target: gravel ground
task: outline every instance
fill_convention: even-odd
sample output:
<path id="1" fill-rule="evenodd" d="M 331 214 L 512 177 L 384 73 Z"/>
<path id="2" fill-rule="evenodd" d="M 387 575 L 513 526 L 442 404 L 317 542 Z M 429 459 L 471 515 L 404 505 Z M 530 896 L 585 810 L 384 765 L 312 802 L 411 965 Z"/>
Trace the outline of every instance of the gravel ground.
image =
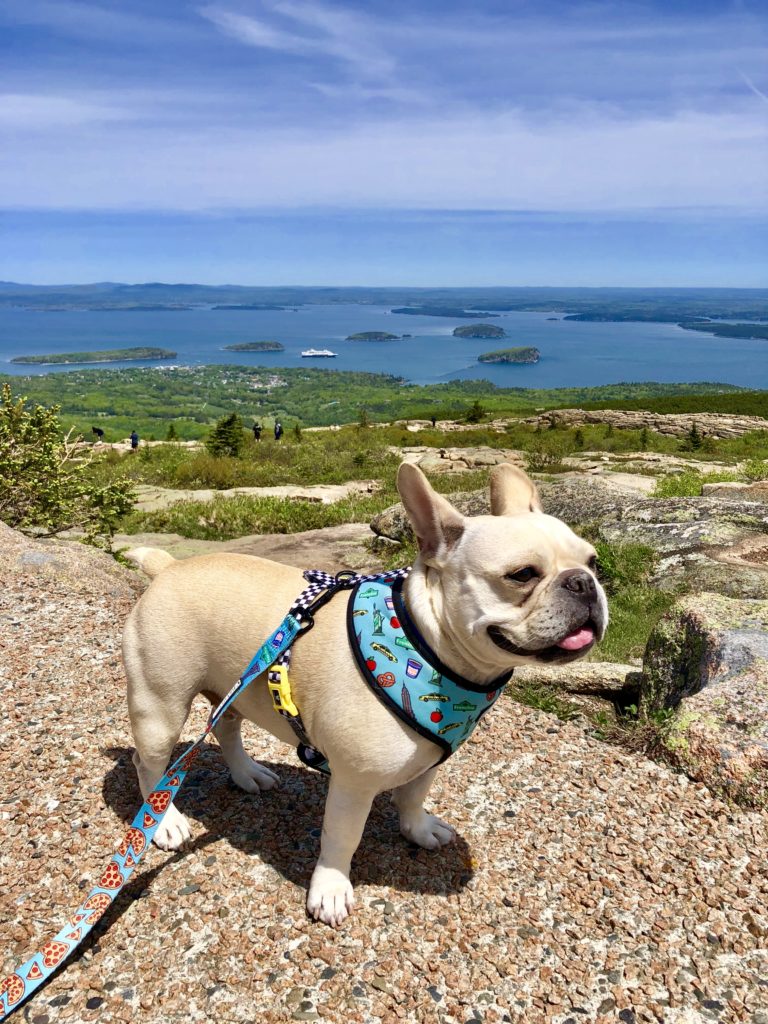
<path id="1" fill-rule="evenodd" d="M 318 848 L 325 780 L 300 766 L 288 748 L 250 728 L 245 744 L 283 777 L 282 788 L 257 798 L 234 788 L 214 744 L 205 750 L 178 799 L 192 821 L 193 843 L 180 855 L 151 850 L 143 866 L 85 945 L 84 951 L 31 999 L 17 1017 L 41 1024 L 57 1021 L 235 1022 L 307 1020 L 377 1022 L 645 1022 L 741 1021 L 768 1024 L 768 815 L 731 810 L 701 786 L 637 756 L 606 746 L 569 724 L 507 701 L 444 768 L 431 797 L 432 808 L 458 826 L 458 842 L 438 853 L 421 851 L 400 838 L 388 799 L 378 799 L 353 865 L 356 911 L 338 932 L 309 921 L 303 912 L 306 889 Z M 98 876 L 141 800 L 133 769 L 119 649 L 121 625 L 138 589 L 133 576 L 105 558 L 75 546 L 52 548 L 0 529 L 0 978 L 51 936 Z M 197 736 L 205 719 L 201 701 L 184 737 Z"/>

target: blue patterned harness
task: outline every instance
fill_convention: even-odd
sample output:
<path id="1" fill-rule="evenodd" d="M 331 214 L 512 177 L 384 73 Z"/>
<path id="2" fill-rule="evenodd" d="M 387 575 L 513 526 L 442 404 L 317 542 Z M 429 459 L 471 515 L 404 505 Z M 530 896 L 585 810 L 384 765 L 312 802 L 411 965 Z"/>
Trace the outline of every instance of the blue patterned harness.
<path id="1" fill-rule="evenodd" d="M 350 594 L 347 619 L 350 644 L 362 676 L 382 703 L 413 729 L 444 749 L 440 764 L 468 739 L 481 718 L 499 698 L 511 675 L 510 671 L 486 684 L 478 684 L 461 677 L 448 668 L 428 646 L 415 625 L 406 607 L 402 592 L 403 579 L 393 581 L 382 579 L 359 583 Z"/>

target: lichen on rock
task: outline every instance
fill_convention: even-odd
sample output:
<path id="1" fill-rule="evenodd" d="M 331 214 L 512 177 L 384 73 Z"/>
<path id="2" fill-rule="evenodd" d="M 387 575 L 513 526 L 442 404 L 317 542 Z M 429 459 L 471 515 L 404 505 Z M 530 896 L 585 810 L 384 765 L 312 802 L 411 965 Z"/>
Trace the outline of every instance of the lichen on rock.
<path id="1" fill-rule="evenodd" d="M 763 806 L 768 800 L 768 600 L 734 600 L 715 593 L 690 595 L 677 602 L 652 633 L 646 649 L 641 684 L 641 713 L 651 718 L 672 709 L 676 712 L 660 729 L 661 741 L 670 756 L 692 777 L 706 783 L 716 791 L 750 805 Z"/>

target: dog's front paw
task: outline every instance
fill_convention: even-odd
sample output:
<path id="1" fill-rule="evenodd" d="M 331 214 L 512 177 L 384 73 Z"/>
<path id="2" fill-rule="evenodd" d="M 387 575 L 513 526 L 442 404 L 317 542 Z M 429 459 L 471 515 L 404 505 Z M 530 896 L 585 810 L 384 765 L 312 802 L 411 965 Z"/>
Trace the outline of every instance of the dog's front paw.
<path id="1" fill-rule="evenodd" d="M 186 817 L 178 811 L 172 803 L 168 808 L 154 836 L 154 841 L 160 849 L 168 851 L 178 850 L 192 837 Z"/>
<path id="2" fill-rule="evenodd" d="M 426 849 L 437 849 L 453 841 L 456 836 L 455 830 L 439 818 L 421 810 L 418 816 L 401 816 L 400 825 L 401 833 L 409 840 Z"/>
<path id="3" fill-rule="evenodd" d="M 315 920 L 319 920 L 335 928 L 343 922 L 351 911 L 354 903 L 353 888 L 346 875 L 336 869 L 325 867 L 318 865 L 313 872 L 307 900 L 307 911 Z"/>
<path id="4" fill-rule="evenodd" d="M 231 775 L 234 783 L 240 788 L 249 793 L 255 793 L 272 789 L 279 784 L 279 776 L 269 769 L 248 757 L 247 762 L 231 770 Z"/>

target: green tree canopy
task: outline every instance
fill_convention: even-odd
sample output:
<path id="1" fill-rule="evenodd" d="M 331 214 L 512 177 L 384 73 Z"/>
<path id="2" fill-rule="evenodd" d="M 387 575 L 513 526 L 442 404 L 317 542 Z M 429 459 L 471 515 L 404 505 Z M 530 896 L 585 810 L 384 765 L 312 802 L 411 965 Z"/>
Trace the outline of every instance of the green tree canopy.
<path id="1" fill-rule="evenodd" d="M 206 442 L 207 449 L 214 456 L 228 455 L 236 458 L 241 452 L 245 438 L 242 420 L 236 413 L 231 413 L 217 421 Z"/>
<path id="2" fill-rule="evenodd" d="M 134 498 L 130 482 L 121 479 L 101 487 L 89 480 L 86 471 L 93 454 L 85 455 L 71 434 L 63 435 L 58 415 L 59 407 L 27 406 L 25 397 L 14 398 L 10 385 L 5 383 L 0 398 L 0 520 L 15 528 L 35 528 L 50 535 L 74 528 L 84 529 L 89 540 L 113 534 L 119 518 L 132 510 Z"/>

